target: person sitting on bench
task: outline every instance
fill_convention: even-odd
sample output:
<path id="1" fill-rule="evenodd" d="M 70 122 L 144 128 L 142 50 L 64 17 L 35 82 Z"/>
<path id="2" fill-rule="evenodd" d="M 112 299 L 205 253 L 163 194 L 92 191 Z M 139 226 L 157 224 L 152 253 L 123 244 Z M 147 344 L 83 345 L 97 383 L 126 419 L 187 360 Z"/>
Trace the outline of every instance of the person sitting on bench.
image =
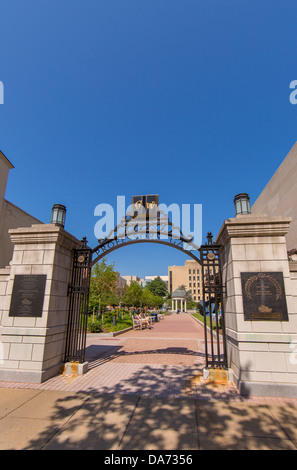
<path id="1" fill-rule="evenodd" d="M 141 312 L 140 314 L 136 314 L 135 317 L 135 318 L 141 322 L 143 323 L 141 324 L 147 325 L 148 328 L 151 329 L 153 328 L 150 322 L 149 318 L 142 317 L 142 316 Z"/>

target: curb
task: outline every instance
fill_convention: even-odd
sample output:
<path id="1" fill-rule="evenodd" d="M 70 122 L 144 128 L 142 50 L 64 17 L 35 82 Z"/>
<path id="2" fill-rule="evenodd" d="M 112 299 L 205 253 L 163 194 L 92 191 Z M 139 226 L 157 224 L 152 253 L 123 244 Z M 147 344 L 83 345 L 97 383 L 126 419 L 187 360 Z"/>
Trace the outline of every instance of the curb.
<path id="1" fill-rule="evenodd" d="M 133 327 L 130 327 L 128 328 L 114 332 L 106 333 L 87 333 L 87 336 L 91 338 L 91 337 L 98 338 L 110 337 L 114 337 L 129 331 L 133 329 Z"/>
<path id="2" fill-rule="evenodd" d="M 190 317 L 197 322 L 204 328 L 204 323 L 198 319 L 193 316 L 193 315 L 189 313 Z M 210 330 L 209 326 L 206 326 L 207 330 L 210 332 L 211 332 L 211 328 Z"/>
<path id="3" fill-rule="evenodd" d="M 217 334 L 216 330 L 211 330 L 209 326 L 206 325 L 207 330 L 211 333 L 211 331 L 213 335 L 216 339 L 217 338 Z M 197 322 L 204 328 L 204 323 L 199 320 L 196 318 L 191 314 L 190 313 L 191 318 L 192 318 Z M 219 332 L 219 337 L 221 336 Z"/>

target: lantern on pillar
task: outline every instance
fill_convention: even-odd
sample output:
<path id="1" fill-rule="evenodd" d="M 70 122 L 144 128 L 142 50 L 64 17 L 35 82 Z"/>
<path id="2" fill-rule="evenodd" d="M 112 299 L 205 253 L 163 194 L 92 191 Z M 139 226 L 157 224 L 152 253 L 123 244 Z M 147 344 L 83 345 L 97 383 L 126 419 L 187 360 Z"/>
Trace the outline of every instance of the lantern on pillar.
<path id="1" fill-rule="evenodd" d="M 234 199 L 235 212 L 235 216 L 240 215 L 244 215 L 251 214 L 250 199 L 248 194 L 246 193 L 241 193 L 237 195 L 236 195 Z"/>
<path id="2" fill-rule="evenodd" d="M 51 221 L 51 223 L 59 226 L 63 228 L 64 228 L 65 224 L 66 212 L 66 208 L 64 205 L 58 204 L 54 204 L 52 208 Z"/>

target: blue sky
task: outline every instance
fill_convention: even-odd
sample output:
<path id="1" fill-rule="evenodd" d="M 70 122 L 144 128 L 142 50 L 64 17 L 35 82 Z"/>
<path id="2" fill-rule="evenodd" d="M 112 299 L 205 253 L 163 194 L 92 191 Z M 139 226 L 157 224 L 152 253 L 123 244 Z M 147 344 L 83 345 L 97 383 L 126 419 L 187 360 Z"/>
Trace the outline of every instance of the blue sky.
<path id="1" fill-rule="evenodd" d="M 0 148 L 15 167 L 10 173 L 6 194 L 7 199 L 46 223 L 50 221 L 51 206 L 56 202 L 67 205 L 66 229 L 80 239 L 86 235 L 92 247 L 96 245 L 94 208 L 101 203 L 115 204 L 117 195 L 125 195 L 128 202 L 133 194 L 160 194 L 160 203 L 203 204 L 203 239 L 209 230 L 216 234 L 225 219 L 234 216 L 233 200 L 235 193 L 248 192 L 253 203 L 297 140 L 297 107 L 289 103 L 290 82 L 297 79 L 296 55 L 297 33 L 297 0 L 213 0 L 208 2 L 197 0 L 92 0 L 79 1 L 1 0 L 0 81 L 4 83 L 5 101 L 0 107 Z M 108 262 L 114 262 L 121 273 L 138 275 L 167 274 L 167 265 L 184 263 L 186 257 L 176 250 L 162 246 L 142 244 L 117 250 L 108 257 Z"/>

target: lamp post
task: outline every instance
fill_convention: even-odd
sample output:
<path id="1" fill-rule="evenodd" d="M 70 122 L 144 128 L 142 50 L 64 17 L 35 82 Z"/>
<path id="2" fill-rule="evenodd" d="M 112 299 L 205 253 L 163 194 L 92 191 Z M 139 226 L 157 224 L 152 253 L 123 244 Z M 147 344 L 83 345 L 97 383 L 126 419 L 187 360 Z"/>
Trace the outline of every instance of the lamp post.
<path id="1" fill-rule="evenodd" d="M 61 227 L 64 228 L 65 222 L 66 212 L 66 208 L 64 205 L 58 204 L 54 204 L 52 208 L 51 221 L 51 223 Z"/>
<path id="2" fill-rule="evenodd" d="M 248 194 L 246 193 L 241 193 L 237 195 L 236 195 L 234 199 L 235 212 L 235 216 L 240 215 L 244 215 L 251 214 L 250 199 Z"/>

